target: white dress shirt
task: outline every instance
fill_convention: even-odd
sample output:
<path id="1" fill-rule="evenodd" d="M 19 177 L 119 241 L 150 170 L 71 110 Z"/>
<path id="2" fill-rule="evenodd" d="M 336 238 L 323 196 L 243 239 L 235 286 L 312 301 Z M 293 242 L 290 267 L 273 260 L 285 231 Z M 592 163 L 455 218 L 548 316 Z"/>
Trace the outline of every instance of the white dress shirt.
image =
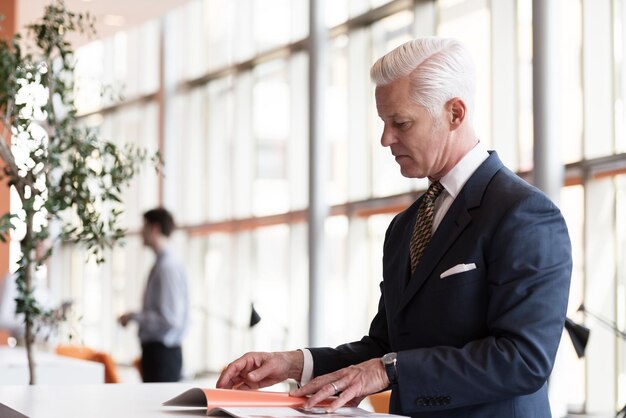
<path id="1" fill-rule="evenodd" d="M 163 249 L 157 255 L 157 259 L 150 273 L 144 294 L 142 311 L 131 316 L 139 325 L 139 338 L 142 343 L 160 342 L 169 347 L 180 346 L 189 321 L 189 315 L 188 310 L 189 300 L 185 270 L 169 249 Z"/>
<path id="2" fill-rule="evenodd" d="M 433 225 L 433 233 L 438 227 L 447 212 L 465 184 L 474 173 L 489 156 L 485 146 L 479 141 L 447 174 L 440 179 L 440 183 L 444 186 L 444 189 L 435 202 Z"/>

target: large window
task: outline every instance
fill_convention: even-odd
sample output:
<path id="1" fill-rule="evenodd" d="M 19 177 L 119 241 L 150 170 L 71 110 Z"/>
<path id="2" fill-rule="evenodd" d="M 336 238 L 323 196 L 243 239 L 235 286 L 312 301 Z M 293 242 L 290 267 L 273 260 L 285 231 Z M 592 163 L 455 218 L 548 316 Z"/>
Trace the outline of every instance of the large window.
<path id="1" fill-rule="evenodd" d="M 114 250 L 104 268 L 83 263 L 80 252 L 68 244 L 54 261 L 53 276 L 65 279 L 57 292 L 81 301 L 85 319 L 82 338 L 91 345 L 113 350 L 118 361 L 130 361 L 139 351 L 133 330 L 117 329 L 115 314 L 138 307 L 152 257 L 137 237 L 143 211 L 160 204 L 172 210 L 180 226 L 174 240 L 174 249 L 187 265 L 192 291 L 192 328 L 185 344 L 186 375 L 222 368 L 230 359 L 248 349 L 275 350 L 306 346 L 308 314 L 317 315 L 326 330 L 324 342 L 331 345 L 363 335 L 378 305 L 382 242 L 389 221 L 427 187 L 427 181 L 402 178 L 389 150 L 380 146 L 381 123 L 376 113 L 368 69 L 376 58 L 417 35 L 457 36 L 467 44 L 476 61 L 478 81 L 474 121 L 478 137 L 524 178 L 533 178 L 532 0 L 392 0 L 333 0 L 323 15 L 329 28 L 327 83 L 324 107 L 325 203 L 331 207 L 325 226 L 327 270 L 323 283 L 325 312 L 308 312 L 307 225 L 309 166 L 321 162 L 308 159 L 308 2 L 303 0 L 194 0 L 162 19 L 82 48 L 78 53 L 81 82 L 79 101 L 86 123 L 100 127 L 107 137 L 162 149 L 166 164 L 162 179 L 145 170 L 126 194 L 126 223 L 131 233 L 125 248 Z M 564 336 L 551 385 L 555 417 L 570 411 L 606 412 L 626 403 L 626 343 L 603 323 L 576 310 L 581 304 L 623 330 L 626 326 L 626 92 L 626 0 L 559 0 L 555 24 L 558 29 L 560 79 L 557 86 L 561 113 L 558 126 L 561 160 L 567 176 L 559 201 L 572 237 L 574 268 L 568 316 L 592 329 L 585 358 L 577 358 L 569 340 Z M 253 330 L 246 326 L 252 302 L 263 319 Z M 122 100 L 98 95 L 107 83 L 121 90 Z"/>

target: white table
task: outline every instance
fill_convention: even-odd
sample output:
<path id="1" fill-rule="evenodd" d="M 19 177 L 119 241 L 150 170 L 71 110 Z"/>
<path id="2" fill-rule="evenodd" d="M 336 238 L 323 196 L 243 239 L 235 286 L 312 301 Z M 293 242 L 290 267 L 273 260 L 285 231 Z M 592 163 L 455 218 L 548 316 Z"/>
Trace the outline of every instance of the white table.
<path id="1" fill-rule="evenodd" d="M 34 355 L 36 367 L 36 383 L 41 384 L 95 384 L 104 382 L 104 366 L 100 363 L 76 359 L 45 352 L 35 351 Z M 0 385 L 15 385 L 28 384 L 29 380 L 28 362 L 25 347 L 0 347 Z"/>
<path id="2" fill-rule="evenodd" d="M 0 403 L 5 405 L 31 418 L 129 418 L 176 417 L 205 416 L 207 408 L 164 407 L 162 403 L 193 387 L 191 383 L 149 383 L 147 384 L 111 384 L 89 385 L 42 385 L 0 386 Z"/>

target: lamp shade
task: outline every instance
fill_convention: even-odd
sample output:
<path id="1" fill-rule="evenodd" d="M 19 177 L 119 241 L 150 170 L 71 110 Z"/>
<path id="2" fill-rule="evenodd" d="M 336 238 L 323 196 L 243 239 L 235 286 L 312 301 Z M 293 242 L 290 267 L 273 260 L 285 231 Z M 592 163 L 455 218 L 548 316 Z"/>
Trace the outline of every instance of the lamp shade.
<path id="1" fill-rule="evenodd" d="M 584 355 L 585 349 L 589 338 L 590 332 L 589 328 L 582 325 L 576 323 L 572 320 L 566 317 L 565 324 L 565 328 L 567 331 L 574 346 L 577 356 L 581 359 Z"/>
<path id="2" fill-rule="evenodd" d="M 253 304 L 251 304 L 251 312 L 249 326 L 251 328 L 253 327 L 260 322 L 261 318 L 259 314 L 255 309 Z"/>

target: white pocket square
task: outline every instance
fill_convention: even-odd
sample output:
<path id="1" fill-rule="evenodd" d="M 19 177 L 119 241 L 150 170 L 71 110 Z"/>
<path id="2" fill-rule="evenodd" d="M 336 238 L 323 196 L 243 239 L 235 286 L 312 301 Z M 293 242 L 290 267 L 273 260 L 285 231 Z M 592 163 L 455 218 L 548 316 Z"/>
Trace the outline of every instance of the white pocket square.
<path id="1" fill-rule="evenodd" d="M 440 279 L 456 274 L 476 269 L 476 267 L 475 263 L 470 263 L 468 264 L 460 264 L 456 265 L 449 269 L 445 271 L 440 275 Z"/>

